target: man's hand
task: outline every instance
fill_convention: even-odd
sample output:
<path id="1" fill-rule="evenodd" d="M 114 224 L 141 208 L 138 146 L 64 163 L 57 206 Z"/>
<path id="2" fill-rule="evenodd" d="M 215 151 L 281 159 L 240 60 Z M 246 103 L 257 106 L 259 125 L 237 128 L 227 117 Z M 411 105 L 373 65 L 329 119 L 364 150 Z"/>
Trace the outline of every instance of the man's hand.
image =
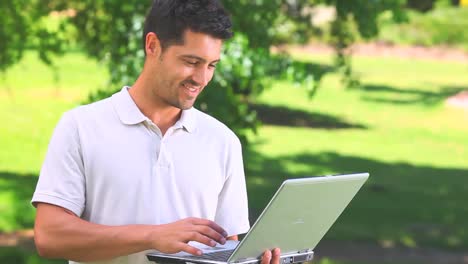
<path id="1" fill-rule="evenodd" d="M 280 255 L 281 253 L 279 248 L 276 248 L 271 251 L 267 250 L 266 250 L 263 255 L 261 260 L 261 264 L 279 264 L 280 259 Z"/>
<path id="2" fill-rule="evenodd" d="M 37 250 L 42 257 L 51 258 L 61 258 L 79 262 L 91 262 L 111 259 L 119 256 L 123 256 L 150 249 L 156 249 L 166 253 L 175 253 L 181 251 L 185 251 L 192 254 L 199 254 L 198 249 L 188 245 L 188 241 L 196 241 L 210 246 L 214 245 L 213 240 L 224 245 L 227 235 L 225 230 L 210 220 L 190 218 L 167 224 L 159 225 L 133 225 L 111 226 L 96 224 L 81 219 L 73 213 L 61 207 L 45 203 L 38 203 L 35 224 L 35 241 Z"/>
<path id="3" fill-rule="evenodd" d="M 227 234 L 225 230 L 214 222 L 209 220 L 197 218 L 187 218 L 182 220 L 175 222 L 158 226 L 155 228 L 155 232 L 152 233 L 150 238 L 153 242 L 153 248 L 154 248 L 164 253 L 176 253 L 182 251 L 195 255 L 200 255 L 203 253 L 198 249 L 187 244 L 190 241 L 195 241 L 210 246 L 215 246 L 217 242 L 225 245 Z"/>

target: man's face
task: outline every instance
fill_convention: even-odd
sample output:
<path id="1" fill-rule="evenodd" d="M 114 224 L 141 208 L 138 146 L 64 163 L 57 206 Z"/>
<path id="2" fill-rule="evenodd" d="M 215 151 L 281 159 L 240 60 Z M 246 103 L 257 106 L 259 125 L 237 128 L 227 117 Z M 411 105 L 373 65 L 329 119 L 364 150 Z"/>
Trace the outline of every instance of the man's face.
<path id="1" fill-rule="evenodd" d="M 188 109 L 192 107 L 197 97 L 208 83 L 212 79 L 216 65 L 219 60 L 222 46 L 222 40 L 215 38 L 203 33 L 196 33 L 186 29 L 184 36 L 184 44 L 169 45 L 158 58 L 152 58 L 154 61 L 154 80 L 153 93 L 164 104 L 181 109 Z"/>

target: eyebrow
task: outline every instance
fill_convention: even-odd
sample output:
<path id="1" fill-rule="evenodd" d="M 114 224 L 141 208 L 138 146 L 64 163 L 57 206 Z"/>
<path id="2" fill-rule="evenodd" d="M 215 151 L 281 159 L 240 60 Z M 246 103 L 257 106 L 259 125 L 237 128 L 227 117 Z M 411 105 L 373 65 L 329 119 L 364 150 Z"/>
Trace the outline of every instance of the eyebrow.
<path id="1" fill-rule="evenodd" d="M 178 57 L 180 57 L 190 59 L 195 59 L 200 61 L 204 63 L 208 62 L 205 59 L 195 55 L 188 54 L 186 55 L 182 55 Z M 216 63 L 220 61 L 220 59 L 216 59 L 218 60 L 215 60 L 209 63 Z"/>

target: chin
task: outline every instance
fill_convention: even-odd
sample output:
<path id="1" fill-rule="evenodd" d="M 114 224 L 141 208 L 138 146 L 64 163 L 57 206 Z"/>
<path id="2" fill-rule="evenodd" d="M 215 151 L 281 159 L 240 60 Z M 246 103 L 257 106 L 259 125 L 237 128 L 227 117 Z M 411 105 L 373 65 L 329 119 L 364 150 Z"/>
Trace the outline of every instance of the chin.
<path id="1" fill-rule="evenodd" d="M 178 109 L 179 108 L 182 110 L 187 110 L 193 107 L 194 103 L 187 103 L 185 104 L 179 104 L 179 105 Z"/>
<path id="2" fill-rule="evenodd" d="M 182 110 L 187 110 L 193 107 L 194 104 L 196 100 L 195 99 L 197 98 L 193 98 L 187 99 L 189 98 L 185 98 L 183 99 L 179 99 L 178 102 L 178 106 L 176 106 Z"/>

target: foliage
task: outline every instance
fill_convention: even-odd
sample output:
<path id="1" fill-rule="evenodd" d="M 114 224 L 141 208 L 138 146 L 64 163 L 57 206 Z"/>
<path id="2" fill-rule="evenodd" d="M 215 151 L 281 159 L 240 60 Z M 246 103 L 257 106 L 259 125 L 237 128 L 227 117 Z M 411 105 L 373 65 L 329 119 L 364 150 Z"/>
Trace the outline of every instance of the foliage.
<path id="1" fill-rule="evenodd" d="M 450 6 L 456 6 L 460 5 L 460 0 L 407 0 L 407 7 L 421 12 L 426 12 L 431 10 L 435 7 L 436 8 L 442 6 L 442 5 L 447 7 Z"/>
<path id="2" fill-rule="evenodd" d="M 398 17 L 401 1 L 383 0 L 369 2 L 364 0 L 350 2 L 343 0 L 272 0 L 266 1 L 226 0 L 222 2 L 232 14 L 234 29 L 237 36 L 226 44 L 223 62 L 210 88 L 205 90 L 198 103 L 199 107 L 223 121 L 243 138 L 247 129 L 255 130 L 258 123 L 255 117 L 255 112 L 249 108 L 248 102 L 263 91 L 273 79 L 285 79 L 301 83 L 311 95 L 315 94 L 323 72 L 313 72 L 317 65 L 310 65 L 295 63 L 285 54 L 273 54 L 270 49 L 274 45 L 295 42 L 306 42 L 315 29 L 310 25 L 311 13 L 305 12 L 308 7 L 318 4 L 325 4 L 335 6 L 338 13 L 333 24 L 333 32 L 332 44 L 337 48 L 337 63 L 348 80 L 353 80 L 348 54 L 343 51 L 353 40 L 350 36 L 348 26 L 350 20 L 355 21 L 359 33 L 366 38 L 374 36 L 377 32 L 376 18 L 382 11 L 391 10 Z M 130 0 L 123 1 L 89 0 L 76 1 L 58 0 L 41 1 L 41 5 L 35 0 L 14 0 L 35 4 L 42 15 L 48 12 L 56 11 L 70 14 L 61 18 L 58 32 L 63 32 L 67 25 L 73 25 L 73 34 L 65 35 L 79 44 L 88 55 L 106 63 L 110 73 L 110 82 L 104 90 L 90 96 L 90 100 L 98 100 L 118 90 L 121 86 L 133 83 L 141 70 L 144 60 L 141 39 L 142 26 L 146 9 L 149 7 L 150 1 Z M 45 51 L 51 50 L 59 51 L 63 38 L 49 30 L 44 31 L 42 26 L 36 35 L 42 44 L 37 47 Z M 34 29 L 39 20 L 35 18 L 24 23 L 27 28 Z M 13 59 L 6 67 L 17 61 L 18 57 L 9 56 Z M 31 11 L 23 10 L 24 17 Z M 357 82 L 348 81 L 347 86 Z M 15 35 L 11 31 L 7 35 Z M 48 61 L 46 55 L 43 60 Z M 15 48 L 15 44 L 9 46 Z"/>
<path id="3" fill-rule="evenodd" d="M 425 12 L 430 10 L 433 8 L 435 0 L 408 0 L 407 3 L 407 7 L 411 9 L 417 10 L 423 12 Z"/>
<path id="4" fill-rule="evenodd" d="M 226 44 L 219 70 L 205 92 L 201 94 L 200 99 L 197 104 L 203 111 L 207 112 L 231 125 L 231 128 L 238 132 L 247 127 L 255 130 L 258 124 L 255 111 L 250 110 L 249 105 L 249 99 L 257 96 L 261 93 L 275 81 L 283 79 L 299 83 L 309 91 L 309 95 L 312 96 L 318 88 L 318 84 L 324 72 L 317 68 L 317 66 L 311 63 L 303 63 L 295 62 L 284 54 L 269 54 L 267 49 L 259 48 L 249 48 L 249 40 L 243 34 L 237 34 L 231 41 Z M 245 134 L 241 133 L 240 135 L 245 142 Z M 233 113 L 239 113 L 234 116 Z"/>
<path id="5" fill-rule="evenodd" d="M 321 75 L 313 76 L 314 65 L 300 67 L 283 54 L 273 54 L 269 51 L 272 44 L 281 42 L 280 34 L 274 25 L 288 21 L 297 25 L 306 21 L 305 16 L 290 15 L 292 7 L 282 1 L 275 1 L 224 1 L 226 7 L 232 14 L 235 34 L 234 38 L 226 43 L 223 55 L 223 59 L 211 84 L 202 94 L 197 102 L 197 106 L 206 112 L 220 119 L 235 131 L 244 140 L 246 130 L 255 130 L 258 125 L 255 112 L 250 109 L 247 103 L 249 99 L 261 93 L 272 78 L 286 79 L 302 83 L 312 95 L 315 90 Z M 109 85 L 113 88 L 107 88 L 90 95 L 90 100 L 94 101 L 108 96 L 119 89 L 121 85 L 130 84 L 136 79 L 142 67 L 144 59 L 141 40 L 141 30 L 148 2 L 136 1 L 71 1 L 57 0 L 50 3 L 51 10 L 63 10 L 72 9 L 76 11 L 76 15 L 68 18 L 68 22 L 76 27 L 78 37 L 77 41 L 82 45 L 86 53 L 92 57 L 104 61 L 108 66 L 111 76 Z M 296 26 L 294 31 L 290 33 L 298 39 L 305 38 L 305 26 Z"/>
<path id="6" fill-rule="evenodd" d="M 63 24 L 55 28 L 49 27 L 42 18 L 48 15 L 50 10 L 39 0 L 11 0 L 7 1 L 0 1 L 0 23 L 3 27 L 0 27 L 0 72 L 4 71 L 19 61 L 23 56 L 24 52 L 28 47 L 39 51 L 39 56 L 44 63 L 51 64 L 51 54 L 60 54 L 63 50 L 63 44 L 67 42 L 58 31 L 63 30 Z"/>
<path id="7" fill-rule="evenodd" d="M 305 43 L 313 32 L 310 25 L 310 14 L 303 12 L 304 7 L 308 6 L 310 1 L 306 0 L 295 0 L 291 1 L 279 0 L 258 0 L 254 1 L 244 0 L 222 0 L 223 4 L 230 12 L 232 16 L 235 32 L 241 32 L 246 35 L 252 47 L 257 47 L 268 48 L 273 45 L 278 44 L 294 42 L 300 42 Z"/>
<path id="8" fill-rule="evenodd" d="M 468 50 L 468 35 L 465 30 L 468 28 L 468 8 L 439 7 L 423 14 L 416 12 L 408 12 L 409 22 L 395 25 L 389 21 L 387 16 L 383 16 L 380 20 L 381 33 L 378 38 L 386 42 L 397 44 L 424 45 L 422 46 L 443 45 L 463 47 Z"/>
<path id="9" fill-rule="evenodd" d="M 26 17 L 22 16 L 16 11 L 21 3 L 14 1 L 13 2 L 7 1 L 0 1 L 0 10 L 2 10 L 2 13 L 10 13 L 10 16 L 0 16 L 0 23 L 2 26 L 0 29 L 0 39 L 3 39 L 0 43 L 0 70 L 3 71 L 10 66 L 17 62 L 21 58 L 25 43 L 21 40 L 25 39 L 29 32 L 27 31 L 26 24 L 27 24 Z M 17 25 L 18 30 L 16 29 L 15 24 Z"/>
<path id="10" fill-rule="evenodd" d="M 343 81 L 347 87 L 355 87 L 359 85 L 359 81 L 353 73 L 350 57 L 351 53 L 347 48 L 356 41 L 356 34 L 367 40 L 378 35 L 378 19 L 379 15 L 385 12 L 390 13 L 393 21 L 400 22 L 405 20 L 406 18 L 403 8 L 406 0 L 380 0 L 376 1 L 358 0 L 354 1 L 338 0 L 321 0 L 317 2 L 335 6 L 336 10 L 336 16 L 331 25 L 331 35 L 330 44 L 332 44 L 336 52 L 336 63 L 343 75 Z"/>

